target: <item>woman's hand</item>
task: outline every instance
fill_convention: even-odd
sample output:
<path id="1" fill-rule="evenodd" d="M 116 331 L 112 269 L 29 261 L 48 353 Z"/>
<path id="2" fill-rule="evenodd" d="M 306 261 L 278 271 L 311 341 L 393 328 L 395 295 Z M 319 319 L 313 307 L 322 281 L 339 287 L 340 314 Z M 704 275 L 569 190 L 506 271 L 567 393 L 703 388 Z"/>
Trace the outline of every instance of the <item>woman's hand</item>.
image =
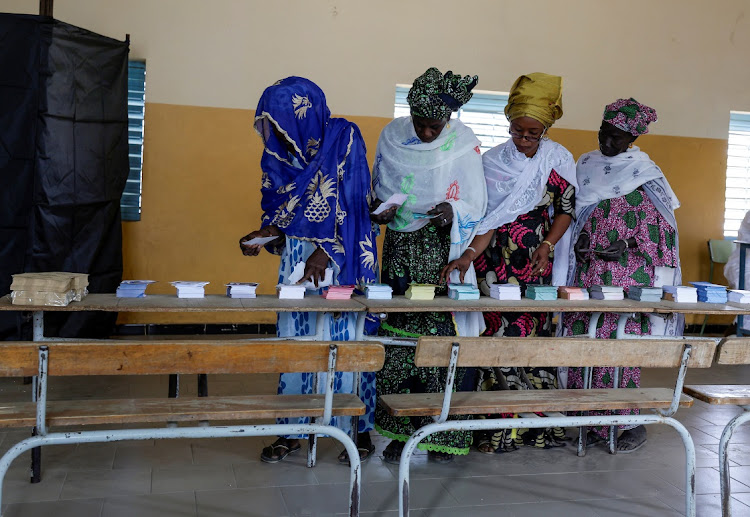
<path id="1" fill-rule="evenodd" d="M 614 242 L 607 248 L 596 253 L 602 260 L 609 261 L 614 261 L 619 259 L 624 253 L 627 248 L 637 248 L 637 243 L 633 237 L 626 240 L 621 239 Z"/>
<path id="2" fill-rule="evenodd" d="M 318 288 L 318 282 L 325 279 L 325 272 L 329 261 L 328 256 L 323 249 L 317 248 L 308 258 L 305 263 L 305 270 L 302 279 L 297 283 L 301 283 L 307 280 L 313 281 L 314 285 Z"/>
<path id="3" fill-rule="evenodd" d="M 532 254 L 531 260 L 532 266 L 532 270 L 530 274 L 531 277 L 544 275 L 549 265 L 549 259 L 550 249 L 548 245 L 543 242 Z"/>
<path id="4" fill-rule="evenodd" d="M 460 272 L 459 279 L 462 284 L 464 281 L 464 277 L 466 272 L 472 264 L 472 260 L 467 253 L 461 256 L 461 257 L 450 262 L 441 270 L 440 277 L 440 282 L 447 282 L 452 271 L 457 270 Z"/>
<path id="5" fill-rule="evenodd" d="M 580 263 L 584 263 L 588 261 L 588 257 L 587 254 L 589 250 L 590 246 L 590 237 L 588 233 L 582 232 L 574 246 L 574 251 L 576 259 Z"/>
<path id="6" fill-rule="evenodd" d="M 439 228 L 451 225 L 453 220 L 453 210 L 451 204 L 443 201 L 431 210 L 426 213 L 429 215 L 436 215 L 438 216 L 431 219 L 432 224 Z"/>
<path id="7" fill-rule="evenodd" d="M 244 236 L 238 241 L 243 255 L 248 256 L 257 256 L 264 245 L 249 245 L 243 244 L 243 242 L 260 237 L 267 237 L 276 236 L 281 239 L 283 239 L 284 235 L 278 227 L 274 226 L 267 226 L 259 230 L 250 233 Z M 278 242 L 278 238 L 274 241 L 270 241 L 269 244 Z"/>
<path id="8" fill-rule="evenodd" d="M 390 223 L 395 217 L 397 212 L 400 207 L 398 206 L 394 206 L 386 210 L 379 214 L 375 215 L 372 212 L 378 208 L 382 203 L 382 201 L 376 199 L 370 208 L 370 219 L 377 224 L 382 225 Z"/>

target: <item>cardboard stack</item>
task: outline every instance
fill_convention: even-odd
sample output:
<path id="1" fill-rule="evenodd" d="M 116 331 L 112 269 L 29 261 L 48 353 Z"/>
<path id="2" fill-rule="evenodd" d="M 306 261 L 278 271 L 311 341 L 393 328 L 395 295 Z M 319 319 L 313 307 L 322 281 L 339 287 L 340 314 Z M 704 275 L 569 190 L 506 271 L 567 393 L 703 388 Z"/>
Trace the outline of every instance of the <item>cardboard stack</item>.
<path id="1" fill-rule="evenodd" d="M 558 296 L 558 288 L 555 286 L 529 284 L 526 289 L 526 297 L 533 300 L 543 300 L 545 301 L 556 300 Z"/>
<path id="2" fill-rule="evenodd" d="M 647 302 L 657 302 L 661 301 L 663 295 L 663 291 L 661 287 L 651 287 L 631 286 L 628 290 L 628 298 L 633 300 Z"/>
<path id="3" fill-rule="evenodd" d="M 177 289 L 177 298 L 205 298 L 205 292 L 204 287 L 210 282 L 182 281 L 169 282 Z"/>
<path id="4" fill-rule="evenodd" d="M 258 283 L 248 282 L 243 283 L 230 283 L 226 284 L 226 295 L 231 298 L 243 298 L 245 299 L 256 298 L 256 290 L 258 286 Z"/>
<path id="5" fill-rule="evenodd" d="M 560 286 L 558 289 L 558 294 L 559 298 L 563 299 L 576 300 L 589 300 L 589 293 L 587 289 L 582 287 L 568 286 Z"/>
<path id="6" fill-rule="evenodd" d="M 624 300 L 624 292 L 622 287 L 614 286 L 593 285 L 589 290 L 591 299 L 606 300 Z"/>
<path id="7" fill-rule="evenodd" d="M 495 299 L 500 300 L 521 300 L 521 290 L 519 285 L 510 283 L 500 284 L 496 283 L 490 285 L 490 296 Z"/>
<path id="8" fill-rule="evenodd" d="M 664 300 L 673 301 L 677 303 L 697 303 L 698 299 L 696 287 L 684 286 L 663 285 L 662 288 L 664 293 L 663 298 Z"/>
<path id="9" fill-rule="evenodd" d="M 292 284 L 277 284 L 278 296 L 279 299 L 304 299 L 306 289 L 304 285 Z"/>
<path id="10" fill-rule="evenodd" d="M 746 290 L 729 290 L 728 297 L 728 301 L 730 302 L 742 304 L 750 304 L 750 291 Z"/>
<path id="11" fill-rule="evenodd" d="M 455 300 L 476 300 L 480 298 L 480 290 L 471 284 L 462 283 L 460 284 L 456 284 L 448 283 L 448 297 Z"/>
<path id="12" fill-rule="evenodd" d="M 67 306 L 71 301 L 81 301 L 88 293 L 88 274 L 61 272 L 44 272 L 40 273 L 27 273 L 12 275 L 11 291 L 11 300 L 14 305 Z"/>
<path id="13" fill-rule="evenodd" d="M 707 282 L 690 282 L 697 290 L 697 297 L 699 302 L 712 303 L 720 303 L 722 304 L 727 302 L 727 291 L 725 286 L 720 285 Z"/>
<path id="14" fill-rule="evenodd" d="M 325 299 L 340 300 L 346 300 L 350 299 L 353 293 L 356 286 L 352 285 L 334 285 L 336 286 L 331 286 L 324 290 L 323 296 Z"/>
<path id="15" fill-rule="evenodd" d="M 147 296 L 145 292 L 149 284 L 156 282 L 152 280 L 123 280 L 120 284 L 116 291 L 116 297 L 133 298 L 142 298 Z"/>
<path id="16" fill-rule="evenodd" d="M 392 299 L 392 287 L 386 284 L 378 283 L 374 283 L 365 285 L 365 293 L 367 299 Z"/>
<path id="17" fill-rule="evenodd" d="M 412 283 L 406 291 L 404 296 L 408 299 L 417 300 L 430 300 L 434 299 L 435 293 L 435 284 L 422 284 Z"/>

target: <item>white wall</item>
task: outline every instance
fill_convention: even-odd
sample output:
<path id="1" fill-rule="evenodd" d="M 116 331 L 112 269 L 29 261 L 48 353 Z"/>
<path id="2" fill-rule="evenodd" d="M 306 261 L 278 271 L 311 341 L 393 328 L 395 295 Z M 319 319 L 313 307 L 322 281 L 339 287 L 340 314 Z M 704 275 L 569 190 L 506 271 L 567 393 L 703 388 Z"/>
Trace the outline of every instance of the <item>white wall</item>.
<path id="1" fill-rule="evenodd" d="M 132 57 L 147 59 L 147 100 L 153 102 L 218 107 L 253 108 L 264 87 L 277 79 L 292 74 L 307 76 L 321 85 L 335 114 L 392 117 L 394 84 L 408 83 L 430 65 L 459 73 L 480 75 L 480 89 L 506 91 L 520 73 L 539 71 L 565 76 L 564 115 L 558 126 L 577 129 L 596 129 L 604 105 L 618 97 L 631 96 L 657 109 L 661 121 L 652 127 L 655 134 L 718 138 L 726 138 L 729 110 L 750 110 L 750 0 L 631 0 L 627 2 L 592 0 L 479 1 L 331 0 L 56 0 L 55 18 L 119 39 L 131 33 Z M 0 0 L 0 11 L 37 13 L 39 0 Z"/>

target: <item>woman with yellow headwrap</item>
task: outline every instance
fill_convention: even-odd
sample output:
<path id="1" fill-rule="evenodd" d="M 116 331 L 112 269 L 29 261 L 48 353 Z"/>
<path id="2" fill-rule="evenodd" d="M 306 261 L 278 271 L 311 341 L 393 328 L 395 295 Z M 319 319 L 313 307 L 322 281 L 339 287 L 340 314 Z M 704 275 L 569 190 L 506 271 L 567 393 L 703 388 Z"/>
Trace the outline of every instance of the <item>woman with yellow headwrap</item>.
<path id="1" fill-rule="evenodd" d="M 478 226 L 477 235 L 460 258 L 451 262 L 441 273 L 446 277 L 453 269 L 465 273 L 473 262 L 482 291 L 488 295 L 491 283 L 515 283 L 524 291 L 529 284 L 565 285 L 569 243 L 568 229 L 575 209 L 576 170 L 572 154 L 561 145 L 548 139 L 547 131 L 562 114 L 562 78 L 542 73 L 533 73 L 518 77 L 511 90 L 505 112 L 510 124 L 510 139 L 484 154 L 483 163 L 488 195 L 488 211 Z M 479 390 L 556 388 L 557 367 L 539 367 L 535 368 L 505 368 L 480 370 Z M 563 444 L 564 434 L 563 429 L 524 429 L 516 431 L 505 430 L 476 437 L 477 449 L 486 453 L 514 450 L 523 444 L 546 448 Z M 493 312 L 484 314 L 486 329 L 484 335 L 525 337 L 550 335 L 551 318 L 549 313 L 508 313 Z"/>

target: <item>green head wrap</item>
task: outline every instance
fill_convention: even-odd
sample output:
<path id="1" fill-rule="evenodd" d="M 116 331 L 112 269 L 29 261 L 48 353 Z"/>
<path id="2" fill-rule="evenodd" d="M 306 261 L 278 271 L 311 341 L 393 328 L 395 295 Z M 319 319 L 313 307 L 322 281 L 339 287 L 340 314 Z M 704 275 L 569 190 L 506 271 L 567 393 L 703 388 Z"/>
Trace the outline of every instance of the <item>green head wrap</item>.
<path id="1" fill-rule="evenodd" d="M 478 76 L 465 76 L 455 75 L 449 70 L 444 76 L 437 68 L 432 67 L 415 80 L 408 94 L 407 98 L 412 114 L 420 117 L 432 119 L 448 119 L 452 112 L 457 111 L 460 107 L 471 99 L 472 95 L 471 91 L 478 82 Z"/>

